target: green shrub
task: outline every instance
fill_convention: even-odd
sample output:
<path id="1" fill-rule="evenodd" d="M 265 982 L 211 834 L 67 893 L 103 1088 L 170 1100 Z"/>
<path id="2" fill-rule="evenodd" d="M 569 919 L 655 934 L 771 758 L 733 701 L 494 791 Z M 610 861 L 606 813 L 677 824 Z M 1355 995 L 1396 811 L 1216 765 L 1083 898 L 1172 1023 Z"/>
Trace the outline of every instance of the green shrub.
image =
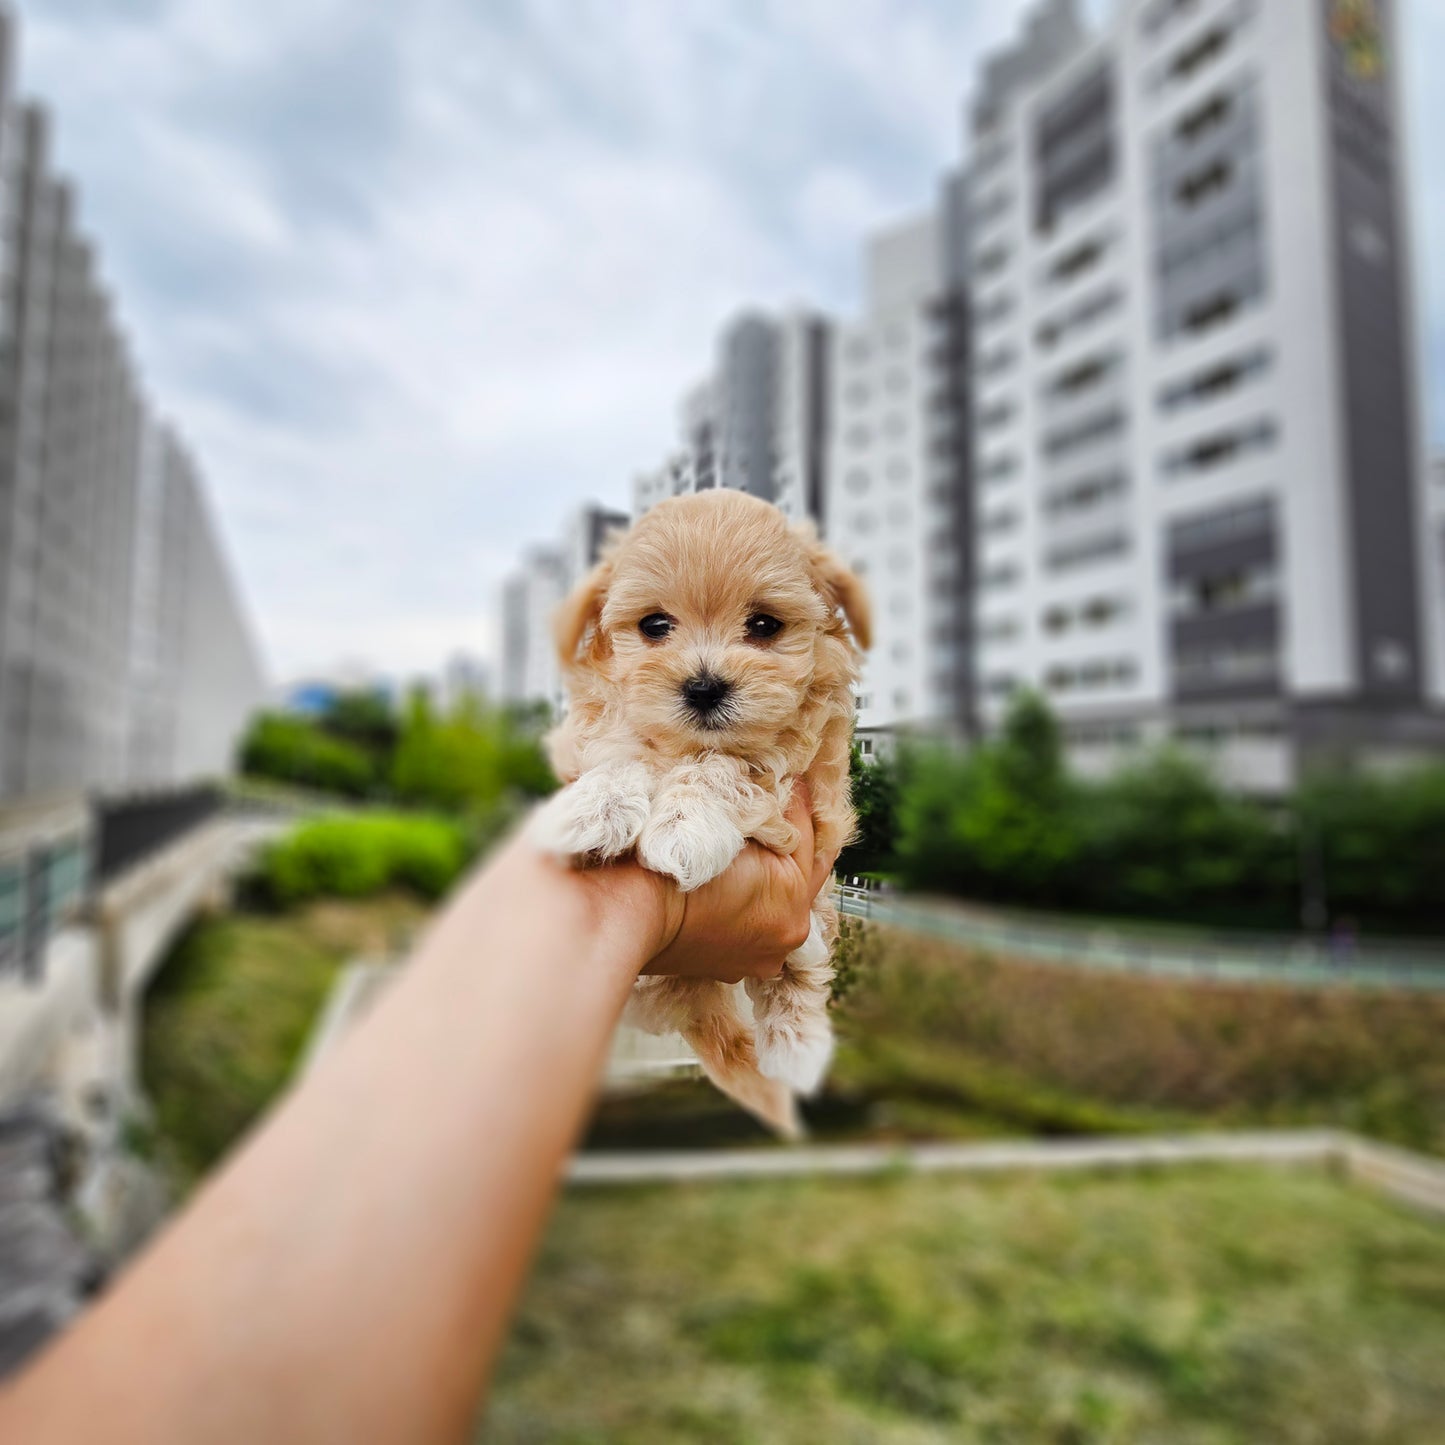
<path id="1" fill-rule="evenodd" d="M 240 762 L 243 773 L 359 798 L 366 796 L 376 781 L 375 767 L 365 749 L 329 736 L 304 719 L 275 714 L 263 714 L 255 720 L 242 744 Z"/>
<path id="2" fill-rule="evenodd" d="M 376 813 L 321 819 L 304 824 L 266 850 L 259 865 L 263 886 L 276 903 L 286 906 L 319 896 L 367 897 L 391 886 L 406 886 L 427 899 L 438 899 L 449 889 L 467 864 L 470 850 L 462 828 L 452 820 L 423 816 Z"/>
<path id="3" fill-rule="evenodd" d="M 1168 748 L 1140 754 L 1131 765 L 1103 780 L 1089 781 L 1068 775 L 1053 717 L 1037 697 L 1025 693 L 1016 700 L 998 737 L 964 752 L 941 747 L 913 749 L 900 760 L 895 800 L 880 788 L 868 792 L 868 836 L 890 838 L 895 878 L 910 889 L 1030 906 L 1280 929 L 1297 924 L 1305 892 L 1317 895 L 1331 920 L 1348 919 L 1365 932 L 1439 932 L 1444 915 L 1438 900 L 1438 880 L 1445 875 L 1445 765 L 1422 766 L 1393 775 L 1336 772 L 1310 777 L 1292 798 L 1273 804 L 1231 792 L 1194 756 Z M 892 805 L 892 826 L 874 814 Z"/>

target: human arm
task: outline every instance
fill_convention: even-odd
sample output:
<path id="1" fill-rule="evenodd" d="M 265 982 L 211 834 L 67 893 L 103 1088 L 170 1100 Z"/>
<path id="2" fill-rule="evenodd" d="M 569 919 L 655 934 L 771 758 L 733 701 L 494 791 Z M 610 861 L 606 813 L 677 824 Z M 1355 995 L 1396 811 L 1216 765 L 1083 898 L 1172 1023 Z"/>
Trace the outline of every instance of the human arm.
<path id="1" fill-rule="evenodd" d="M 372 1015 L 288 1097 L 113 1290 L 0 1398 L 0 1438 L 32 1441 L 179 1442 L 447 1441 L 465 1438 L 568 1151 L 579 1130 L 620 1008 L 640 968 L 728 977 L 765 976 L 780 967 L 817 888 L 805 798 L 794 819 L 806 836 L 792 859 L 750 845 L 726 875 L 688 897 L 631 863 L 580 873 L 561 869 L 516 840 L 462 886 Z"/>

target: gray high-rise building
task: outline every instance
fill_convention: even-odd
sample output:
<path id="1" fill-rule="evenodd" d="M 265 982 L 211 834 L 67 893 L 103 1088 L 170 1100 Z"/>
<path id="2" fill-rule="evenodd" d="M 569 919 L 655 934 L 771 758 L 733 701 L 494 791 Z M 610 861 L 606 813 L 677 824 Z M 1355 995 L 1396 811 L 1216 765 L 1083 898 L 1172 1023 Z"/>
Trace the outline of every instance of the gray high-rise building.
<path id="1" fill-rule="evenodd" d="M 15 99 L 13 27 L 0 13 L 0 612 L 0 800 L 83 790 L 118 791 L 169 785 L 226 772 L 239 731 L 265 689 L 254 645 L 200 494 L 195 468 L 174 436 L 149 410 L 92 245 L 79 231 L 73 190 L 52 171 L 48 117 L 41 108 Z"/>
<path id="2" fill-rule="evenodd" d="M 634 481 L 633 514 L 638 516 L 666 497 L 727 486 L 775 503 L 792 517 L 819 517 L 825 492 L 823 476 L 828 397 L 829 323 L 817 313 L 798 310 L 777 317 L 745 312 L 727 324 L 718 337 L 713 373 L 686 393 L 680 408 L 681 449 L 656 470 L 640 474 Z"/>

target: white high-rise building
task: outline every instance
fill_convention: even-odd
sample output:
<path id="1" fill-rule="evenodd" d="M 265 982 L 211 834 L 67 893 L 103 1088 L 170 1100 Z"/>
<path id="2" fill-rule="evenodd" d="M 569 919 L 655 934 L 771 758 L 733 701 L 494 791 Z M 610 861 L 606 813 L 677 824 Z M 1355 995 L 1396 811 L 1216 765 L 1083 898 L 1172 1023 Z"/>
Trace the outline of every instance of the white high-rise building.
<path id="1" fill-rule="evenodd" d="M 628 525 L 627 515 L 590 504 L 580 508 L 569 521 L 562 545 L 535 547 L 504 586 L 502 600 L 501 700 L 511 703 L 545 702 L 559 714 L 566 700 L 553 634 L 553 619 L 559 605 L 599 559 L 610 535 Z"/>
<path id="2" fill-rule="evenodd" d="M 857 320 L 839 324 L 833 339 L 824 510 L 827 539 L 870 588 L 875 637 L 859 689 L 857 727 L 866 754 L 882 732 L 963 730 L 968 718 L 967 462 L 966 314 L 962 307 L 960 258 L 965 242 L 960 179 L 951 177 L 935 207 L 875 237 L 868 246 L 865 310 Z"/>
<path id="3" fill-rule="evenodd" d="M 15 98 L 13 25 L 0 13 L 0 356 L 0 803 L 89 791 L 111 794 L 170 787 L 228 773 L 239 736 L 264 699 L 265 683 L 249 625 L 203 498 L 198 470 L 171 429 L 154 420 L 94 247 L 80 227 L 74 188 L 54 172 L 47 111 Z"/>
<path id="4" fill-rule="evenodd" d="M 1124 0 L 1103 34 L 1086 39 L 1067 0 L 1051 0 L 1020 44 L 988 67 L 971 119 L 978 681 L 983 722 L 995 723 L 1019 686 L 1041 689 L 1060 714 L 1079 755 L 1106 763 L 1116 744 L 1166 735 L 1209 744 L 1233 780 L 1267 789 L 1288 785 L 1301 758 L 1322 750 L 1412 750 L 1432 739 L 1425 703 L 1442 698 L 1440 613 L 1425 606 L 1428 542 L 1394 0 Z"/>

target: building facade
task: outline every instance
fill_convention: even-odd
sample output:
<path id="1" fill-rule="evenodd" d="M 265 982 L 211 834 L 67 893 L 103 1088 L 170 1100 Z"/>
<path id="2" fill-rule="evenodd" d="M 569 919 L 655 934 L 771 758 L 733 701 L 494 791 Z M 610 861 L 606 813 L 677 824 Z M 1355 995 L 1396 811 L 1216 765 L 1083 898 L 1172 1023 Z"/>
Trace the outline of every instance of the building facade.
<path id="1" fill-rule="evenodd" d="M 963 733 L 971 719 L 970 588 L 971 459 L 966 271 L 967 259 L 967 193 L 962 177 L 948 178 L 934 207 L 872 239 L 868 246 L 865 306 L 859 319 L 839 324 L 834 337 L 823 514 L 826 539 L 870 588 L 875 634 L 859 688 L 857 728 L 866 754 L 880 735 L 911 731 Z"/>
<path id="2" fill-rule="evenodd" d="M 1445 746 L 1445 484 L 1431 484 L 1424 456 L 1397 39 L 1399 0 L 1119 0 L 1104 30 L 1086 27 L 1073 0 L 1044 0 L 1027 15 L 1015 42 L 982 63 L 965 120 L 966 167 L 947 176 L 927 209 L 869 242 L 860 315 L 837 325 L 811 312 L 740 315 L 720 336 L 712 374 L 683 400 L 678 454 L 634 484 L 634 516 L 679 493 L 733 485 L 814 521 L 872 591 L 876 637 L 859 691 L 858 729 L 866 747 L 903 731 L 970 737 L 996 729 L 1019 689 L 1037 689 L 1058 713 L 1076 764 L 1102 772 L 1143 744 L 1170 740 L 1207 753 L 1225 780 L 1261 792 L 1287 789 L 1312 758 L 1407 758 Z"/>
<path id="3" fill-rule="evenodd" d="M 639 516 L 665 498 L 724 485 L 775 503 L 790 516 L 819 518 L 823 500 L 828 400 L 829 322 L 817 313 L 799 309 L 777 317 L 745 312 L 727 324 L 718 337 L 713 372 L 684 396 L 679 411 L 680 449 L 657 469 L 637 475 L 633 488 L 633 517 Z"/>
<path id="4" fill-rule="evenodd" d="M 12 26 L 0 15 L 0 710 L 0 802 L 84 790 L 119 793 L 226 773 L 238 734 L 264 694 L 264 680 L 242 610 L 202 502 L 193 466 L 170 431 L 152 419 L 92 246 L 78 229 L 74 192 L 52 171 L 48 117 L 40 107 L 15 100 Z"/>
<path id="5" fill-rule="evenodd" d="M 537 546 L 529 552 L 521 567 L 504 583 L 502 601 L 501 701 L 516 705 L 545 703 L 558 715 L 566 704 L 563 680 L 557 658 L 552 625 L 557 608 L 573 588 L 600 559 L 609 537 L 629 524 L 628 515 L 593 504 L 580 508 L 568 523 L 561 546 Z"/>
<path id="6" fill-rule="evenodd" d="M 1268 789 L 1287 786 L 1300 762 L 1316 751 L 1417 749 L 1434 736 L 1425 706 L 1442 695 L 1424 583 L 1425 505 L 1394 5 L 1386 0 L 1135 0 L 1119 5 L 1107 31 L 1086 40 L 1067 2 L 1054 0 L 1025 39 L 990 72 L 971 118 L 978 680 L 982 720 L 994 724 L 1019 686 L 1040 689 L 1060 714 L 1077 755 L 1105 765 L 1118 747 L 1167 736 L 1208 747 L 1233 781 Z"/>

